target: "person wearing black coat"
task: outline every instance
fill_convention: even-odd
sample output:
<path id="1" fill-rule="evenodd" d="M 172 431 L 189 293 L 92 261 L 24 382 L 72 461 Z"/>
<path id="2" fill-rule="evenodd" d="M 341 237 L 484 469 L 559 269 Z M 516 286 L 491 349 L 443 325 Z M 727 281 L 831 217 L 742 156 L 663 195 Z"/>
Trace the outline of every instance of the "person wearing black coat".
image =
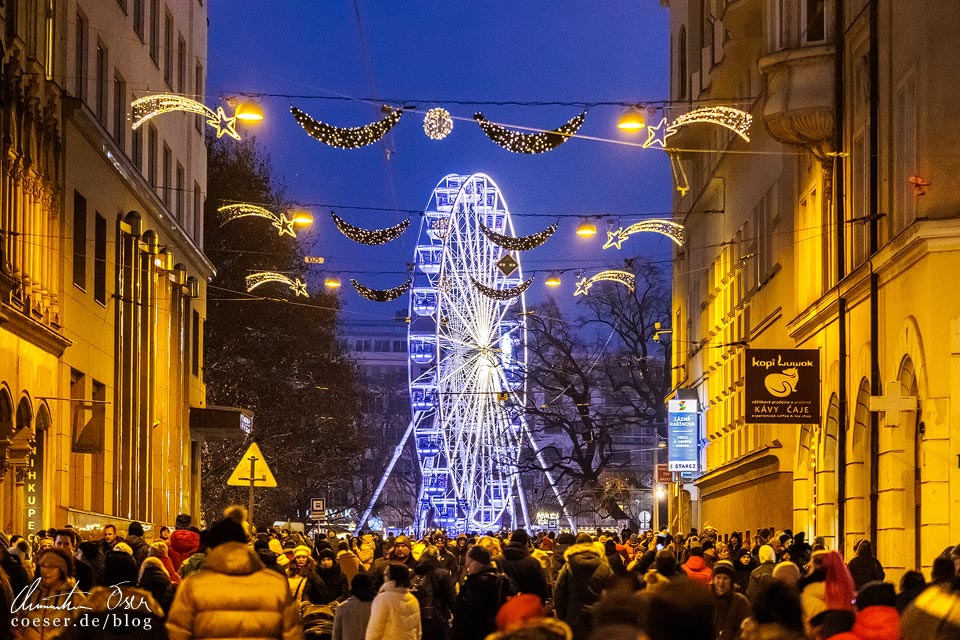
<path id="1" fill-rule="evenodd" d="M 489 551 L 483 547 L 475 546 L 468 552 L 466 562 L 466 579 L 460 590 L 454 605 L 454 637 L 458 640 L 483 640 L 488 635 L 496 630 L 496 615 L 501 604 L 514 592 L 509 578 L 497 572 L 491 563 L 492 557 Z"/>
<path id="2" fill-rule="evenodd" d="M 543 568 L 539 561 L 532 557 L 529 548 L 529 536 L 524 530 L 518 529 L 511 535 L 509 544 L 503 549 L 502 571 L 511 578 L 518 592 L 537 595 L 543 604 L 551 595 L 546 576 Z"/>
<path id="3" fill-rule="evenodd" d="M 304 598 L 315 604 L 328 604 L 334 601 L 343 601 L 349 597 L 349 586 L 347 580 L 340 567 L 335 561 L 335 555 L 331 548 L 321 550 L 318 554 L 319 558 L 317 569 L 308 576 L 306 588 L 303 593 Z"/>
<path id="4" fill-rule="evenodd" d="M 885 576 L 885 572 L 881 564 L 874 556 L 872 547 L 872 543 L 868 540 L 861 540 L 855 547 L 856 556 L 848 563 L 849 570 L 853 579 L 856 590 L 859 591 L 861 587 L 869 582 L 878 581 L 883 582 Z"/>
<path id="5" fill-rule="evenodd" d="M 751 572 L 759 566 L 759 563 L 747 549 L 741 548 L 737 553 L 733 561 L 735 572 L 733 580 L 735 586 L 735 590 L 740 593 L 746 594 L 749 585 Z"/>
<path id="6" fill-rule="evenodd" d="M 417 599 L 420 607 L 422 634 L 423 640 L 446 640 L 450 638 L 451 632 L 449 623 L 456 598 L 456 581 L 451 572 L 441 566 L 439 559 L 439 552 L 436 547 L 428 546 L 423 552 L 414 570 L 414 575 L 411 581 L 411 591 Z"/>

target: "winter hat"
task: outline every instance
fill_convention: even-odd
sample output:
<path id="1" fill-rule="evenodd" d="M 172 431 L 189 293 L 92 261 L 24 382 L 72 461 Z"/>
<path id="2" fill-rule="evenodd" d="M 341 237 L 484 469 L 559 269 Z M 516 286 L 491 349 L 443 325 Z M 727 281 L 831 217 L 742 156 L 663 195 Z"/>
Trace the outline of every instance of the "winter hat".
<path id="1" fill-rule="evenodd" d="M 38 572 L 40 567 L 47 565 L 51 565 L 55 566 L 60 570 L 63 577 L 72 577 L 74 569 L 73 563 L 73 559 L 68 556 L 69 555 L 60 548 L 54 547 L 43 551 L 38 555 L 37 562 Z"/>
<path id="2" fill-rule="evenodd" d="M 278 539 L 273 538 L 268 541 L 268 546 L 269 550 L 279 555 L 283 555 L 283 549 L 282 545 Z"/>
<path id="3" fill-rule="evenodd" d="M 322 549 L 317 552 L 317 559 L 320 560 L 324 558 L 328 558 L 334 561 L 336 557 L 334 552 L 331 548 L 327 547 Z M 297 552 L 295 551 L 295 558 Z"/>
<path id="4" fill-rule="evenodd" d="M 871 606 L 883 606 L 896 607 L 896 592 L 893 584 L 879 581 L 872 581 L 863 585 L 857 594 L 856 601 L 856 608 L 861 611 Z"/>
<path id="5" fill-rule="evenodd" d="M 212 549 L 222 544 L 229 542 L 235 542 L 246 543 L 247 539 L 246 535 L 241 524 L 230 518 L 225 518 L 216 522 L 211 526 L 208 541 L 208 547 Z"/>
<path id="6" fill-rule="evenodd" d="M 585 543 L 588 544 L 593 542 L 593 538 L 589 534 L 585 532 L 580 532 L 577 536 L 575 540 L 576 544 L 581 544 Z"/>
<path id="7" fill-rule="evenodd" d="M 774 578 L 794 587 L 800 579 L 800 571 L 797 565 L 790 561 L 784 561 L 777 564 L 774 568 L 772 575 Z"/>
<path id="8" fill-rule="evenodd" d="M 187 529 L 192 523 L 192 519 L 190 515 L 186 514 L 179 514 L 176 518 L 175 529 Z"/>
<path id="9" fill-rule="evenodd" d="M 510 544 L 519 546 L 523 547 L 527 547 L 530 541 L 529 536 L 525 530 L 521 529 L 517 529 L 510 535 Z"/>
<path id="10" fill-rule="evenodd" d="M 491 564 L 492 556 L 491 552 L 485 548 L 478 545 L 471 548 L 467 555 L 467 557 L 483 565 Z"/>
<path id="11" fill-rule="evenodd" d="M 713 575 L 724 574 L 732 578 L 735 576 L 735 569 L 733 563 L 728 560 L 720 560 L 715 562 L 713 568 Z"/>
<path id="12" fill-rule="evenodd" d="M 133 522 L 128 526 L 127 532 L 127 536 L 134 535 L 142 537 L 144 536 L 144 530 L 142 524 L 138 522 Z"/>
<path id="13" fill-rule="evenodd" d="M 576 539 L 572 533 L 568 532 L 563 532 L 558 535 L 556 539 L 556 544 L 563 544 L 567 545 L 574 544 Z"/>
<path id="14" fill-rule="evenodd" d="M 758 555 L 758 559 L 761 564 L 770 562 L 771 563 L 776 561 L 776 557 L 775 553 L 773 549 L 770 545 L 763 545 L 759 548 Z"/>
<path id="15" fill-rule="evenodd" d="M 532 594 L 520 594 L 507 600 L 500 608 L 496 616 L 497 629 L 505 633 L 524 625 L 528 621 L 545 617 L 544 610 L 539 596 Z"/>
<path id="16" fill-rule="evenodd" d="M 412 548 L 410 540 L 406 535 L 398 535 L 394 540 L 393 545 L 394 547 L 400 544 L 406 545 L 408 548 Z"/>
<path id="17" fill-rule="evenodd" d="M 118 542 L 113 546 L 112 551 L 123 552 L 133 556 L 133 550 L 129 545 L 124 542 Z"/>
<path id="18" fill-rule="evenodd" d="M 310 548 L 304 545 L 299 545 L 294 548 L 294 558 L 301 557 L 310 557 L 311 553 Z"/>
<path id="19" fill-rule="evenodd" d="M 292 551 L 298 546 L 295 541 L 288 539 L 282 543 L 282 547 L 281 551 L 283 552 Z"/>

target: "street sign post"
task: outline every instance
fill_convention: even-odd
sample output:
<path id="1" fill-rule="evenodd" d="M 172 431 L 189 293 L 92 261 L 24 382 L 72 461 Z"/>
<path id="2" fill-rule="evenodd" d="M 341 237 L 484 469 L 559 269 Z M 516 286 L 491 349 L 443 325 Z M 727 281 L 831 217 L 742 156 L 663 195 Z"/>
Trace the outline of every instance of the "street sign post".
<path id="1" fill-rule="evenodd" d="M 226 483 L 231 486 L 249 486 L 248 509 L 248 515 L 251 525 L 254 520 L 254 487 L 272 488 L 277 487 L 277 483 L 262 454 L 257 444 L 252 442 Z"/>
<path id="2" fill-rule="evenodd" d="M 326 520 L 325 498 L 311 498 L 310 519 L 315 522 L 322 522 Z"/>

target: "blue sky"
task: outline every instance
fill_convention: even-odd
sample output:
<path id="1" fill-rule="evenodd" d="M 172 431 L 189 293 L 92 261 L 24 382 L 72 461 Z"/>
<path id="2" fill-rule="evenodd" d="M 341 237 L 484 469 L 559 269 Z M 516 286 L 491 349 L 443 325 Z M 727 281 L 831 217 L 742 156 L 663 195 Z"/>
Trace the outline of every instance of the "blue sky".
<path id="1" fill-rule="evenodd" d="M 439 179 L 449 173 L 487 172 L 501 188 L 520 236 L 539 231 L 556 220 L 555 215 L 607 215 L 635 221 L 638 215 L 669 211 L 673 186 L 667 157 L 660 151 L 575 137 L 547 154 L 531 156 L 510 153 L 487 139 L 471 117 L 476 110 L 495 121 L 545 129 L 555 128 L 581 111 L 577 106 L 509 106 L 454 104 L 450 101 L 585 102 L 660 102 L 668 99 L 669 41 L 667 10 L 657 0 L 464 1 L 458 2 L 359 0 L 359 22 L 354 2 L 346 0 L 209 0 L 208 105 L 233 94 L 260 95 L 268 119 L 254 130 L 292 201 L 311 205 L 316 221 L 308 236 L 312 254 L 325 256 L 325 269 L 342 275 L 346 317 L 389 317 L 407 301 L 382 304 L 363 301 L 346 281 L 353 276 L 370 287 L 389 288 L 402 282 L 416 242 L 419 216 L 400 240 L 381 247 L 359 246 L 339 234 L 328 216 L 331 208 L 353 225 L 369 228 L 391 227 L 406 217 L 405 212 L 356 210 L 350 207 L 422 209 Z M 541 282 L 549 270 L 565 270 L 562 287 L 549 293 L 571 301 L 577 273 L 623 266 L 623 259 L 638 254 L 669 261 L 671 245 L 668 239 L 652 233 L 631 238 L 621 251 L 601 250 L 606 222 L 598 222 L 599 236 L 587 243 L 573 235 L 578 219 L 564 217 L 555 236 L 542 248 L 520 254 L 525 273 L 536 271 L 537 280 L 526 296 L 530 305 L 548 295 Z M 295 105 L 318 119 L 340 126 L 359 126 L 383 117 L 373 97 L 414 103 L 419 111 L 405 114 L 386 140 L 393 153 L 389 162 L 381 143 L 357 150 L 338 150 L 308 137 L 288 112 Z M 620 107 L 592 107 L 579 134 L 602 139 L 638 141 L 620 134 L 615 126 Z M 448 109 L 455 119 L 453 132 L 443 141 L 429 140 L 422 131 L 423 110 L 438 106 Z M 356 100 L 328 100 L 320 97 L 344 97 Z"/>

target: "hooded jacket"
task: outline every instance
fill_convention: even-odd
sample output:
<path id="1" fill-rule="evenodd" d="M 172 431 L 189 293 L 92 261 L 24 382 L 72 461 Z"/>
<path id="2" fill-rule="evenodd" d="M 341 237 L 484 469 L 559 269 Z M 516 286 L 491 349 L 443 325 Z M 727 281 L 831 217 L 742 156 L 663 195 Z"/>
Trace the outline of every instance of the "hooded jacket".
<path id="1" fill-rule="evenodd" d="M 876 605 L 878 606 L 868 606 L 859 612 L 852 630 L 854 634 L 862 640 L 899 640 L 901 636 L 900 631 L 900 617 L 895 607 Z"/>
<path id="2" fill-rule="evenodd" d="M 531 553 L 523 546 L 511 544 L 504 547 L 501 567 L 503 572 L 512 578 L 519 593 L 525 593 L 537 595 L 545 603 L 550 594 L 545 573 L 539 561 L 532 557 Z"/>
<path id="3" fill-rule="evenodd" d="M 566 563 L 561 570 L 554 589 L 554 602 L 557 616 L 575 629 L 586 608 L 599 600 L 603 588 L 613 574 L 606 557 L 604 547 L 601 543 L 584 542 L 571 545 L 564 553 Z"/>
<path id="4" fill-rule="evenodd" d="M 416 598 L 404 587 L 397 587 L 393 581 L 387 581 L 380 589 L 372 604 L 370 617 L 365 636 L 366 640 L 420 640 L 422 636 L 419 605 Z"/>
<path id="5" fill-rule="evenodd" d="M 170 537 L 167 541 L 168 553 L 170 559 L 173 565 L 173 569 L 175 573 L 179 572 L 180 566 L 184 560 L 198 550 L 200 541 L 200 537 L 198 533 L 185 529 L 177 529 L 171 533 Z"/>
<path id="6" fill-rule="evenodd" d="M 191 574 L 179 587 L 167 619 L 166 629 L 170 640 L 201 640 L 207 638 L 281 638 L 285 640 L 295 640 L 302 637 L 298 610 L 292 598 L 286 579 L 276 572 L 264 568 L 256 553 L 240 542 L 226 542 L 209 551 L 201 569 Z"/>
<path id="7" fill-rule="evenodd" d="M 854 582 L 855 589 L 858 591 L 867 583 L 873 581 L 883 581 L 885 577 L 885 572 L 879 561 L 874 557 L 871 542 L 867 540 L 862 540 L 858 546 L 856 556 L 848 562 L 848 567 Z"/>
<path id="8" fill-rule="evenodd" d="M 691 555 L 687 561 L 681 567 L 686 575 L 690 578 L 703 584 L 707 585 L 711 584 L 713 572 L 711 568 L 707 566 L 705 561 L 702 556 Z"/>

